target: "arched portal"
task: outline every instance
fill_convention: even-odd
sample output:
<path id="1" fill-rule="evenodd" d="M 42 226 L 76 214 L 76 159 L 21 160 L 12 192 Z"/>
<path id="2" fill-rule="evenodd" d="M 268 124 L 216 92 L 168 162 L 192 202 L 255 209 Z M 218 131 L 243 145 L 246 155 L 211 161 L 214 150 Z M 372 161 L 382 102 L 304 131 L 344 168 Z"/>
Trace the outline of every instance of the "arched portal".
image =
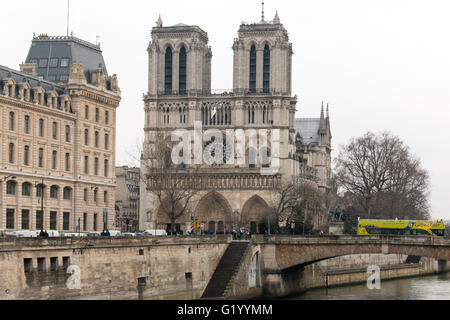
<path id="1" fill-rule="evenodd" d="M 209 231 L 214 234 L 219 233 L 230 232 L 232 223 L 231 219 L 231 215 L 232 211 L 230 206 L 227 200 L 221 195 L 214 190 L 203 197 L 199 202 L 195 210 L 195 219 L 199 219 L 200 223 L 204 223 L 204 231 Z"/>
<path id="2" fill-rule="evenodd" d="M 265 200 L 263 200 L 260 196 L 256 195 L 247 200 L 242 209 L 241 222 L 241 227 L 247 228 L 250 232 L 254 233 L 258 233 L 258 223 L 268 215 L 270 211 L 269 207 Z"/>

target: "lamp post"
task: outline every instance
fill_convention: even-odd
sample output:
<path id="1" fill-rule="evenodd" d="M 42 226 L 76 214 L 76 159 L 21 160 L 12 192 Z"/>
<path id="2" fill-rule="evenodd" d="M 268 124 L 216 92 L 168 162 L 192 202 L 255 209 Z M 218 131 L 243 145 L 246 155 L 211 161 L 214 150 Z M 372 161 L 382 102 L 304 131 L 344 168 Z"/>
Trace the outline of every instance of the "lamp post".
<path id="1" fill-rule="evenodd" d="M 45 221 L 44 216 L 45 218 L 44 209 L 44 177 L 42 177 L 42 183 L 40 184 L 41 188 L 41 208 L 42 220 L 41 231 L 45 230 L 44 229 L 44 223 Z M 36 190 L 39 186 L 39 185 L 36 181 L 35 184 Z"/>

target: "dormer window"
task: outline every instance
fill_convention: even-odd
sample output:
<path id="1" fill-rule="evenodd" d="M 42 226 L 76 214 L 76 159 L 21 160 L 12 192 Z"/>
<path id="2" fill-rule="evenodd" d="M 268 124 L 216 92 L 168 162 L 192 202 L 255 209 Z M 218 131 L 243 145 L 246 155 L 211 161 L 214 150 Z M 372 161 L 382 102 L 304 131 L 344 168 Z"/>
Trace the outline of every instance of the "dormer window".
<path id="1" fill-rule="evenodd" d="M 63 59 L 61 59 L 60 66 L 61 67 L 68 67 L 69 65 L 69 59 L 65 58 Z"/>

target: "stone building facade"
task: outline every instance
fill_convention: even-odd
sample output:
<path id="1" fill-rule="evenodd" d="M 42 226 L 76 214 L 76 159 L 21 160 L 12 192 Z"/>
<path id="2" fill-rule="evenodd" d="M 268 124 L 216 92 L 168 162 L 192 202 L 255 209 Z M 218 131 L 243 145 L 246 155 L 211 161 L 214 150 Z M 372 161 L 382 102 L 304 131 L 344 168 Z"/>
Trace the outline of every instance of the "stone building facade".
<path id="1" fill-rule="evenodd" d="M 34 38 L 26 62 L 20 66 L 21 72 L 0 66 L 0 171 L 0 229 L 7 230 L 54 230 L 72 232 L 102 230 L 104 226 L 114 227 L 116 109 L 121 99 L 116 75 L 108 76 L 104 65 L 97 64 L 97 59 L 102 60 L 100 47 L 73 37 L 50 37 L 42 35 Z"/>
<path id="2" fill-rule="evenodd" d="M 185 214 L 176 221 L 178 230 L 189 231 L 191 216 L 199 219 L 206 232 L 219 233 L 241 227 L 257 232 L 258 224 L 269 211 L 275 200 L 275 191 L 284 181 L 295 177 L 307 180 L 318 188 L 317 180 L 322 179 L 321 187 L 327 188 L 329 184 L 326 175 L 320 178 L 317 157 L 307 161 L 310 152 L 314 153 L 323 147 L 320 143 L 305 151 L 301 142 L 295 144 L 300 129 L 296 127 L 296 113 L 297 97 L 292 95 L 292 59 L 293 51 L 287 31 L 276 14 L 273 20 L 241 25 L 237 37 L 234 41 L 233 88 L 223 92 L 212 92 L 211 87 L 211 65 L 212 51 L 208 44 L 208 34 L 197 26 L 177 25 L 164 28 L 161 17 L 152 31 L 152 39 L 148 47 L 149 61 L 148 91 L 144 98 L 145 106 L 145 138 L 141 164 L 140 229 L 160 228 L 165 230 L 170 222 L 167 216 L 160 210 L 158 201 L 152 191 L 151 177 L 146 176 L 146 171 L 150 172 L 152 152 L 162 140 L 170 142 L 172 133 L 179 128 L 192 132 L 200 125 L 203 135 L 210 129 L 218 129 L 225 137 L 228 130 L 247 132 L 267 133 L 267 145 L 253 145 L 250 138 L 245 138 L 240 156 L 233 136 L 227 136 L 223 142 L 224 164 L 209 165 L 202 162 L 201 166 L 179 166 L 167 179 L 187 179 L 198 191 Z M 213 138 L 203 138 L 201 153 L 216 142 Z M 275 155 L 279 160 L 277 170 L 269 174 L 265 169 L 273 168 Z M 320 162 L 330 168 L 329 157 Z M 330 146 L 330 141 L 325 141 L 325 137 L 320 142 Z M 246 162 L 236 161 L 243 156 Z M 195 174 L 187 173 L 195 167 Z M 198 150 L 194 148 L 194 158 Z M 322 134 L 317 130 L 316 135 Z"/>
<path id="3" fill-rule="evenodd" d="M 133 232 L 138 230 L 139 222 L 139 209 L 140 177 L 140 168 L 131 168 L 127 166 L 123 166 L 121 167 L 116 167 L 116 186 L 115 195 L 116 217 L 116 226 L 123 231 L 129 231 Z"/>

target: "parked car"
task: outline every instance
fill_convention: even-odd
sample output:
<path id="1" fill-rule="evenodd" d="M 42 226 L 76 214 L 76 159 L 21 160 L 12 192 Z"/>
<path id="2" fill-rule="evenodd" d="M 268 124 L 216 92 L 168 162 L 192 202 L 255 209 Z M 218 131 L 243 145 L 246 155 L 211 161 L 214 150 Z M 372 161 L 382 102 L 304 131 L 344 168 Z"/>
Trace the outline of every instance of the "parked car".
<path id="1" fill-rule="evenodd" d="M 6 232 L 5 235 L 6 237 L 11 238 L 34 238 L 38 237 L 39 233 L 40 232 L 28 230 L 16 230 L 18 231 Z"/>
<path id="2" fill-rule="evenodd" d="M 91 232 L 87 233 L 87 236 L 90 237 L 100 237 L 101 235 L 101 233 L 99 232 Z"/>
<path id="3" fill-rule="evenodd" d="M 125 233 L 121 233 L 121 236 L 124 237 L 135 237 L 136 235 L 135 233 L 131 233 L 127 232 Z"/>
<path id="4" fill-rule="evenodd" d="M 116 230 L 109 230 L 110 236 L 113 237 L 119 237 L 121 236 L 121 232 Z"/>

